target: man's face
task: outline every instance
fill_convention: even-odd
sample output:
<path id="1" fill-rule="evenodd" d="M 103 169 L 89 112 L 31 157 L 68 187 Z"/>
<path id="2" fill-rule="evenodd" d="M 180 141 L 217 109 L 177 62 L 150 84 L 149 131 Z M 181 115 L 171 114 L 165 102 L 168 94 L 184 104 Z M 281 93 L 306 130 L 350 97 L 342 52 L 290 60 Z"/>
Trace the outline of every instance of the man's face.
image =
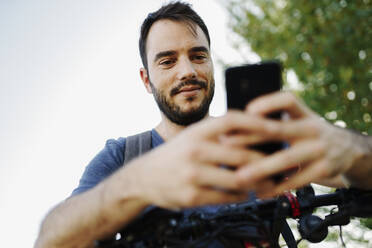
<path id="1" fill-rule="evenodd" d="M 198 25 L 195 26 L 195 32 L 191 29 L 189 25 L 183 22 L 177 22 L 169 20 L 159 20 L 153 24 L 148 34 L 146 47 L 148 64 L 147 81 L 142 77 L 148 91 L 154 94 L 154 97 L 160 109 L 169 120 L 180 125 L 187 125 L 200 120 L 208 113 L 210 103 L 213 97 L 214 91 L 213 64 L 211 60 L 208 42 L 205 35 Z"/>

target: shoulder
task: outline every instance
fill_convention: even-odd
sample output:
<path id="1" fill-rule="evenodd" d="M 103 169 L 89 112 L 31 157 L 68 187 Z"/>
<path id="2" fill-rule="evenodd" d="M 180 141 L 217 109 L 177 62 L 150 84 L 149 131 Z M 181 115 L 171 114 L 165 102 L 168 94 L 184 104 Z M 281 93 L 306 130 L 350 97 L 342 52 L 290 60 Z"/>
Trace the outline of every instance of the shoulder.
<path id="1" fill-rule="evenodd" d="M 105 144 L 103 148 L 90 162 L 86 167 L 84 172 L 80 180 L 78 188 L 74 190 L 73 194 L 81 193 L 93 187 L 116 171 L 126 163 L 127 163 L 130 156 L 134 157 L 139 155 L 138 150 L 135 145 L 127 143 L 131 140 L 131 136 L 125 137 L 127 138 L 122 137 L 115 139 L 108 139 Z M 144 147 L 140 141 L 141 150 Z M 145 147 L 149 145 L 146 141 Z M 128 150 L 132 153 L 134 154 L 128 154 Z M 131 149 L 126 149 L 127 145 Z"/>
<path id="2" fill-rule="evenodd" d="M 90 162 L 85 168 L 84 172 L 80 180 L 78 187 L 73 191 L 72 196 L 83 192 L 93 187 L 110 175 L 123 165 L 124 158 L 124 154 L 126 139 L 124 138 L 119 138 L 117 139 L 110 139 L 106 141 L 105 146 L 101 150 Z"/>
<path id="3" fill-rule="evenodd" d="M 105 144 L 104 150 L 114 151 L 118 150 L 123 151 L 125 150 L 126 142 L 127 138 L 121 137 L 120 138 L 114 139 L 108 139 Z"/>

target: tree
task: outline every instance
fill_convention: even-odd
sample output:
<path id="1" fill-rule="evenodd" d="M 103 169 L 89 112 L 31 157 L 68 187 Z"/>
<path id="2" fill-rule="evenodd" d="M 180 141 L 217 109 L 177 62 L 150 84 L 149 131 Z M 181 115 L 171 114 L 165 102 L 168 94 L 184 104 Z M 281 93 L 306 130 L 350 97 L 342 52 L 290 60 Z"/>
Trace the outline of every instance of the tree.
<path id="1" fill-rule="evenodd" d="M 321 0 L 315 1 L 297 0 L 228 0 L 226 6 L 230 15 L 229 26 L 240 38 L 236 48 L 243 53 L 248 46 L 264 60 L 278 59 L 282 62 L 284 70 L 284 80 L 288 87 L 286 80 L 288 72 L 294 71 L 302 87 L 296 93 L 315 111 L 329 121 L 372 135 L 372 48 L 371 44 L 372 30 L 372 0 L 339 0 Z M 357 219 L 354 223 L 360 226 L 358 232 L 363 234 L 367 228 L 372 228 L 372 219 L 361 220 L 361 227 Z M 351 232 L 347 232 L 348 241 L 357 240 L 363 247 L 368 241 L 361 236 L 356 237 Z M 334 232 L 328 238 L 335 237 Z"/>
<path id="2" fill-rule="evenodd" d="M 372 134 L 372 48 L 371 44 L 372 30 L 372 1 L 368 0 L 337 1 L 333 0 L 320 0 L 316 1 L 300 0 L 228 0 L 227 8 L 231 16 L 229 24 L 233 31 L 246 41 L 240 47 L 248 46 L 264 60 L 269 59 L 279 59 L 283 64 L 284 74 L 293 69 L 304 89 L 297 92 L 312 109 L 330 121 L 345 124 L 349 128 L 355 129 L 370 135 Z"/>

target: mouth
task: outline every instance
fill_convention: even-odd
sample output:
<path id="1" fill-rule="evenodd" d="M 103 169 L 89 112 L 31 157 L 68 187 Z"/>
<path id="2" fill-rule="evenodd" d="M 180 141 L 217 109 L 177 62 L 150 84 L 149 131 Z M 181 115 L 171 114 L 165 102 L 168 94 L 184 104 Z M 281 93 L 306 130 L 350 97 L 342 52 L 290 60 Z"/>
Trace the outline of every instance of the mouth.
<path id="1" fill-rule="evenodd" d="M 189 92 L 196 91 L 201 89 L 201 87 L 197 85 L 192 85 L 190 86 L 186 86 L 181 88 L 178 92 L 179 93 L 185 92 Z"/>
<path id="2" fill-rule="evenodd" d="M 195 92 L 195 93 L 204 88 L 205 89 L 207 88 L 207 84 L 204 82 L 196 80 L 194 80 L 190 81 L 184 82 L 179 85 L 173 89 L 171 91 L 170 95 L 173 96 L 181 93 L 183 94 Z"/>

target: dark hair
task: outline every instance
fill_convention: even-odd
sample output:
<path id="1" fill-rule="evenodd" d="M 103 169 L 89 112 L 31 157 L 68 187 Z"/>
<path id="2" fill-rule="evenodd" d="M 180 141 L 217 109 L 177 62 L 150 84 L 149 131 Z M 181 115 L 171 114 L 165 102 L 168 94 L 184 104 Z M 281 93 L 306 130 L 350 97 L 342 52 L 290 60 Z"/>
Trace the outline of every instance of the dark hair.
<path id="1" fill-rule="evenodd" d="M 147 69 L 148 65 L 147 61 L 146 50 L 147 37 L 150 29 L 153 24 L 157 21 L 162 19 L 166 19 L 183 22 L 190 26 L 191 30 L 196 33 L 195 24 L 199 26 L 202 30 L 206 36 L 209 45 L 210 47 L 210 39 L 208 30 L 204 22 L 198 14 L 192 9 L 190 4 L 182 2 L 176 1 L 163 6 L 158 10 L 154 12 L 148 14 L 148 15 L 142 24 L 140 34 L 139 45 L 140 55 L 142 60 L 143 66 Z"/>

